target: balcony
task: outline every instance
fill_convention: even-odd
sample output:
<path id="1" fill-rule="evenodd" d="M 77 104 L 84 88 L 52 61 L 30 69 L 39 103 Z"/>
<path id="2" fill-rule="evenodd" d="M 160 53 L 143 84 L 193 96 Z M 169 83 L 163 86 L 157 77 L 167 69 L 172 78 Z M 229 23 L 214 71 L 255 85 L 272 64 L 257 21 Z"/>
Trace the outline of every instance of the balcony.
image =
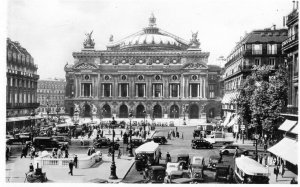
<path id="1" fill-rule="evenodd" d="M 282 44 L 283 51 L 289 50 L 288 49 L 293 47 L 297 45 L 298 45 L 298 33 L 295 33 L 297 34 L 291 36 L 285 40 Z"/>
<path id="2" fill-rule="evenodd" d="M 297 21 L 298 17 L 298 11 L 296 8 L 294 11 L 293 9 L 293 13 L 292 11 L 288 16 L 286 24 L 287 26 L 291 24 L 296 21 Z"/>
<path id="3" fill-rule="evenodd" d="M 288 116 L 293 115 L 298 115 L 298 107 L 297 107 L 291 106 L 293 107 L 287 107 L 283 110 L 282 115 L 290 115 Z"/>

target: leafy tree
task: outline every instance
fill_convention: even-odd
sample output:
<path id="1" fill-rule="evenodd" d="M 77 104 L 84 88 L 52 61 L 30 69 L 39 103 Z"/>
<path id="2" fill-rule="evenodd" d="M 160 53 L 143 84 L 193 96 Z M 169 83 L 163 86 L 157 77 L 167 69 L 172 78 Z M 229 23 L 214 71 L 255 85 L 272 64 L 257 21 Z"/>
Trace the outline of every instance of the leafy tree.
<path id="1" fill-rule="evenodd" d="M 279 120 L 281 120 L 280 112 L 283 110 L 287 103 L 287 82 L 288 78 L 286 69 L 282 66 L 279 66 L 277 70 L 273 70 L 270 66 L 263 66 L 261 67 L 256 67 L 252 69 L 252 73 L 247 77 L 242 86 L 239 97 L 236 100 L 238 112 L 249 125 L 248 126 L 249 128 L 253 127 L 257 127 L 260 134 L 262 129 L 263 130 L 268 133 L 272 133 L 277 127 Z"/>

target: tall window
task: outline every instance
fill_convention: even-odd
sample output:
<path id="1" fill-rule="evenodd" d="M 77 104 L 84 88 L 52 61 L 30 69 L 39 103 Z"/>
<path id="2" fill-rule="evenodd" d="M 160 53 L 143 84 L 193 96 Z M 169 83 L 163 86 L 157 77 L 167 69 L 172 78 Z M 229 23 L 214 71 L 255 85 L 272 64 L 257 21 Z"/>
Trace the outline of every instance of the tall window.
<path id="1" fill-rule="evenodd" d="M 215 96 L 215 92 L 214 85 L 209 85 L 209 96 L 210 98 L 214 98 Z"/>
<path id="2" fill-rule="evenodd" d="M 261 65 L 261 59 L 259 58 L 255 58 L 254 61 L 254 65 L 259 66 Z"/>
<path id="3" fill-rule="evenodd" d="M 298 76 L 298 54 L 295 54 L 294 59 L 294 76 Z"/>
<path id="4" fill-rule="evenodd" d="M 111 97 L 111 84 L 103 84 L 103 96 L 106 97 Z"/>
<path id="5" fill-rule="evenodd" d="M 199 84 L 190 84 L 189 89 L 189 96 L 192 97 L 199 97 L 199 91 L 198 93 L 199 89 Z"/>
<path id="6" fill-rule="evenodd" d="M 275 58 L 269 58 L 268 63 L 268 65 L 273 66 L 275 66 Z"/>
<path id="7" fill-rule="evenodd" d="M 163 95 L 162 89 L 163 85 L 161 84 L 153 84 L 152 89 L 152 93 L 153 97 L 162 97 Z"/>
<path id="8" fill-rule="evenodd" d="M 139 97 L 145 97 L 145 93 L 146 91 L 145 88 L 146 90 L 146 85 L 144 84 L 136 84 L 136 96 Z"/>
<path id="9" fill-rule="evenodd" d="M 267 53 L 270 54 L 277 54 L 277 44 L 267 44 Z"/>
<path id="10" fill-rule="evenodd" d="M 262 54 L 262 44 L 252 44 L 252 54 Z"/>
<path id="11" fill-rule="evenodd" d="M 84 83 L 82 84 L 81 85 L 81 96 L 88 97 L 92 96 L 92 84 L 90 83 Z"/>
<path id="12" fill-rule="evenodd" d="M 128 97 L 128 84 L 124 83 L 120 84 L 119 85 L 119 96 L 122 97 Z"/>
<path id="13" fill-rule="evenodd" d="M 170 84 L 170 96 L 173 97 L 179 97 L 179 90 L 180 92 L 179 84 Z"/>

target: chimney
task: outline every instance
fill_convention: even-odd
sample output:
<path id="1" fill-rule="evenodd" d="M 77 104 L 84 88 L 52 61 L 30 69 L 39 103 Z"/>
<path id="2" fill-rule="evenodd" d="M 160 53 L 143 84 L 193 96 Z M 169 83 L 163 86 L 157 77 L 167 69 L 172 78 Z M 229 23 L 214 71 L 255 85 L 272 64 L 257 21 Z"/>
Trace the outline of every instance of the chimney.
<path id="1" fill-rule="evenodd" d="M 295 10 L 295 1 L 294 0 L 292 1 L 293 3 L 293 10 Z"/>
<path id="2" fill-rule="evenodd" d="M 283 16 L 283 27 L 285 27 L 285 16 Z"/>
<path id="3" fill-rule="evenodd" d="M 296 1 L 296 8 L 298 11 L 298 3 L 300 2 Z"/>
<path id="4" fill-rule="evenodd" d="M 276 30 L 276 26 L 277 25 L 273 24 L 273 30 Z"/>

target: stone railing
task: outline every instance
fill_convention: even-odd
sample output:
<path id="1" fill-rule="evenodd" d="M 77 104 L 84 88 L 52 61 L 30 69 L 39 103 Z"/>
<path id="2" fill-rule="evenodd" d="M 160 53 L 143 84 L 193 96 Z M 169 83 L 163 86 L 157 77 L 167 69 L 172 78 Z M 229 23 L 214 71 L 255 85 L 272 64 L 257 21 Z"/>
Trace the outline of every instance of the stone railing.
<path id="1" fill-rule="evenodd" d="M 34 159 L 34 163 L 35 167 L 38 163 L 39 167 L 68 167 L 70 161 L 73 161 L 74 159 L 73 157 L 67 158 L 51 158 L 49 152 L 48 154 L 44 154 Z M 102 154 L 98 151 L 90 156 L 80 157 L 78 157 L 78 168 L 82 169 L 85 168 L 89 168 L 97 162 L 101 161 L 102 159 Z"/>

